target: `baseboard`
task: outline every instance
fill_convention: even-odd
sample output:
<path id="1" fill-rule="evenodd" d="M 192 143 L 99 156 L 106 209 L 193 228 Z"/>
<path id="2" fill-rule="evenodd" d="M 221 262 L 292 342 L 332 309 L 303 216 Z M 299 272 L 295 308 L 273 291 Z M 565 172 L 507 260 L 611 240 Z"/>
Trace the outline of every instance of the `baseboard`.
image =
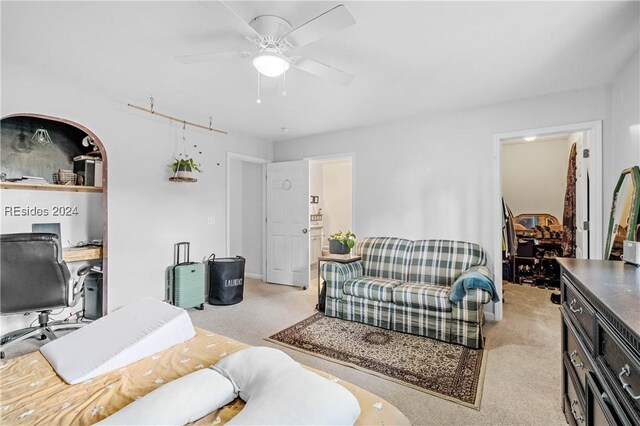
<path id="1" fill-rule="evenodd" d="M 256 279 L 262 279 L 262 274 L 252 273 L 245 273 L 245 277 Z"/>

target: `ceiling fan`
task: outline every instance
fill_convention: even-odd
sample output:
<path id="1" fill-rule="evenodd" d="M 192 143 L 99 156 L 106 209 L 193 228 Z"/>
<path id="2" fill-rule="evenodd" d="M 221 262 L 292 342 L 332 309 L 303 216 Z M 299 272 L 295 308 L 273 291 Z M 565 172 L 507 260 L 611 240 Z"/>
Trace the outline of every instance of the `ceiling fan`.
<path id="1" fill-rule="evenodd" d="M 293 67 L 342 85 L 349 85 L 355 76 L 338 69 L 311 59 L 294 55 L 290 56 L 286 55 L 289 51 L 315 41 L 332 33 L 355 24 L 355 18 L 344 5 L 339 5 L 323 13 L 295 28 L 284 18 L 273 15 L 261 15 L 254 18 L 248 23 L 231 9 L 228 5 L 221 1 L 220 2 L 228 12 L 230 25 L 255 46 L 255 52 L 246 51 L 236 52 L 217 52 L 180 56 L 174 58 L 185 64 L 191 64 L 238 58 L 252 58 L 252 64 L 262 76 L 271 77 L 278 77 Z M 201 2 L 209 7 L 211 2 Z"/>

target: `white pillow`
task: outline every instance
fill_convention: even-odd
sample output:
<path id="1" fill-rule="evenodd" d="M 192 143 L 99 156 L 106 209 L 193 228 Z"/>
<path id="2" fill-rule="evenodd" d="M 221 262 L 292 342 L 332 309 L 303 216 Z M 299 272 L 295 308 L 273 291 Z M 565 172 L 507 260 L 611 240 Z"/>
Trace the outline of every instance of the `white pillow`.
<path id="1" fill-rule="evenodd" d="M 246 403 L 242 411 L 230 420 L 228 424 L 253 425 L 353 425 L 360 413 L 360 407 L 356 398 L 347 389 L 304 368 L 281 350 L 265 347 L 252 347 L 234 353 L 224 358 L 211 368 L 230 379 L 239 395 Z"/>
<path id="2" fill-rule="evenodd" d="M 162 351 L 193 337 L 195 332 L 189 316 L 185 310 L 150 297 L 146 297 L 123 307 L 71 333 L 43 345 L 40 350 L 59 376 L 70 384 L 75 384 L 130 364 L 141 359 Z"/>
<path id="3" fill-rule="evenodd" d="M 100 425 L 182 425 L 192 422 L 229 403 L 236 398 L 233 386 L 229 380 L 213 370 L 206 368 L 189 374 L 165 384 L 141 398 L 134 401 L 117 412 L 98 423 Z"/>

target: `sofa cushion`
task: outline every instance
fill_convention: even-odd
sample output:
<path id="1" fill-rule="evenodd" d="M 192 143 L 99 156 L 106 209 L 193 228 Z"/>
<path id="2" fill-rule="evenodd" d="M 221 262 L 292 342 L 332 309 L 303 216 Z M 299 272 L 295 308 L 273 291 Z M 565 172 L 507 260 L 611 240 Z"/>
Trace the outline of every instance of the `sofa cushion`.
<path id="1" fill-rule="evenodd" d="M 377 301 L 392 302 L 394 289 L 402 283 L 400 281 L 388 279 L 364 276 L 346 280 L 343 286 L 343 292 L 348 295 L 355 296 Z"/>
<path id="2" fill-rule="evenodd" d="M 463 271 L 473 266 L 486 264 L 486 255 L 484 250 L 477 244 L 459 241 L 443 240 L 418 240 L 413 243 L 410 255 L 408 276 L 406 281 L 412 283 L 420 283 L 451 286 Z"/>
<path id="3" fill-rule="evenodd" d="M 432 310 L 449 312 L 453 309 L 449 299 L 450 287 L 423 284 L 405 283 L 394 288 L 393 293 L 393 302 L 399 305 Z"/>
<path id="4" fill-rule="evenodd" d="M 405 239 L 385 237 L 368 238 L 359 239 L 354 250 L 356 255 L 362 256 L 363 272 L 366 276 L 404 281 L 407 279 L 407 269 L 409 257 L 413 242 Z"/>

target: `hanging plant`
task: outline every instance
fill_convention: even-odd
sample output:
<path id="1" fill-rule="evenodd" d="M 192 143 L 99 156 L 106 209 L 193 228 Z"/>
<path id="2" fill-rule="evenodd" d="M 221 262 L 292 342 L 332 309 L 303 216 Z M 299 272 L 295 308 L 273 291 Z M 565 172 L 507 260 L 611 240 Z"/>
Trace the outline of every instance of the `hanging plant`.
<path id="1" fill-rule="evenodd" d="M 186 151 L 186 139 L 185 135 L 186 123 L 183 123 L 182 146 L 182 151 L 172 164 L 167 165 L 171 168 L 173 175 L 170 180 L 179 181 L 195 182 L 196 181 L 192 176 L 192 171 L 196 171 L 202 174 L 201 164 L 195 162 L 193 158 L 189 157 Z M 193 148 L 197 148 L 196 144 Z"/>
<path id="2" fill-rule="evenodd" d="M 194 170 L 200 173 L 203 173 L 199 166 L 192 158 L 187 157 L 180 159 L 176 158 L 174 162 L 169 165 L 175 176 L 177 172 L 186 171 L 190 172 Z"/>

